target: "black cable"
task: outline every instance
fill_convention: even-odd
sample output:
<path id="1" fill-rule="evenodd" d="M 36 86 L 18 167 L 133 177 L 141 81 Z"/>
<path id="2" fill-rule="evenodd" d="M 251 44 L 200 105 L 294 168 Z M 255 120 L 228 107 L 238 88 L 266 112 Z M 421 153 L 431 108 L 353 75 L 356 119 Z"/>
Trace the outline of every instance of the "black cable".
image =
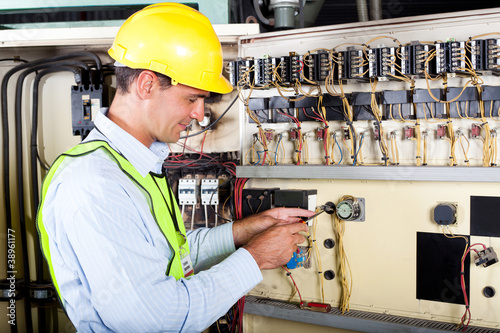
<path id="1" fill-rule="evenodd" d="M 27 291 L 27 296 L 25 300 L 25 311 L 31 311 L 30 290 L 30 286 L 31 282 L 30 275 L 28 258 L 26 218 L 25 216 L 24 195 L 23 155 L 22 132 L 22 96 L 24 80 L 30 73 L 47 68 L 54 67 L 54 64 L 41 64 L 25 69 L 19 76 L 17 80 L 16 90 L 15 111 L 16 148 L 17 168 L 18 205 L 21 234 L 24 275 L 24 280 Z M 37 278 L 36 283 L 43 283 L 43 261 L 40 246 L 38 247 L 36 258 Z M 66 60 L 58 63 L 59 65 L 74 66 L 82 67 L 87 70 L 90 68 L 84 63 L 79 61 Z M 38 319 L 42 329 L 46 328 L 44 309 L 39 309 L 40 313 Z M 37 181 L 37 177 L 31 180 L 33 184 Z M 38 185 L 35 194 L 38 200 Z M 28 328 L 32 328 L 32 322 Z M 31 314 L 29 319 L 31 322 Z"/>
<path id="2" fill-rule="evenodd" d="M 56 62 L 56 61 L 73 58 L 83 57 L 91 58 L 95 61 L 98 70 L 102 70 L 102 64 L 99 58 L 94 53 L 82 51 L 84 52 L 75 52 L 59 56 L 37 60 L 27 63 L 21 64 L 11 69 L 3 76 L 0 90 L 2 125 L 3 147 L 3 162 L 4 198 L 6 222 L 6 227 L 12 229 L 12 218 L 10 197 L 9 164 L 9 139 L 8 116 L 7 90 L 9 81 L 12 75 L 21 70 L 29 67 L 44 63 Z"/>
<path id="3" fill-rule="evenodd" d="M 0 62 L 8 61 L 19 62 L 27 63 L 28 61 L 24 59 L 18 58 L 12 57 L 14 58 L 4 58 L 0 59 Z"/>
<path id="4" fill-rule="evenodd" d="M 202 131 L 192 134 L 180 137 L 180 139 L 182 139 L 192 137 L 203 133 L 208 130 L 216 124 L 230 109 L 234 104 L 238 98 L 238 94 L 234 99 L 222 114 L 219 118 L 218 118 L 212 123 L 204 129 Z"/>
<path id="5" fill-rule="evenodd" d="M 97 68 L 101 69 L 102 65 L 100 60 L 95 54 L 88 52 L 75 52 L 69 54 L 43 59 L 18 65 L 12 68 L 3 75 L 0 92 L 1 106 L 2 126 L 3 148 L 3 161 L 4 199 L 5 206 L 6 226 L 7 229 L 12 229 L 12 217 L 10 195 L 10 170 L 9 165 L 10 161 L 9 154 L 9 140 L 8 109 L 7 94 L 8 82 L 13 74 L 23 69 L 43 63 L 48 63 L 71 58 L 84 57 L 91 58 L 95 60 Z M 31 310 L 29 299 L 29 289 L 27 285 L 23 287 L 28 290 L 25 304 L 26 314 L 26 332 L 33 332 Z M 19 188 L 18 191 L 23 191 L 23 188 Z M 14 61 L 20 60 L 14 57 Z M 21 210 L 20 215 L 25 214 Z"/>
<path id="6" fill-rule="evenodd" d="M 45 69 L 35 76 L 33 84 L 32 111 L 31 140 L 31 172 L 33 204 L 35 211 L 39 204 L 38 170 L 38 165 L 37 161 L 38 159 L 45 169 L 45 166 L 41 163 L 38 148 L 37 140 L 38 126 L 38 116 L 39 84 L 43 76 L 51 73 L 65 71 L 70 71 L 78 75 L 79 71 L 75 67 L 65 66 L 56 66 Z M 43 262 L 43 257 L 41 260 L 37 262 L 37 283 L 43 282 L 38 273 L 42 272 Z M 41 275 L 43 278 L 43 273 Z"/>
<path id="7" fill-rule="evenodd" d="M 43 70 L 37 74 L 33 82 L 32 115 L 31 138 L 31 181 L 33 205 L 35 211 L 32 216 L 36 216 L 36 209 L 39 204 L 39 196 L 37 159 L 44 169 L 45 167 L 40 159 L 37 142 L 38 116 L 39 84 L 43 76 L 51 73 L 63 71 L 71 71 L 76 74 L 74 76 L 81 74 L 76 67 L 60 66 L 54 66 Z M 40 239 L 37 237 L 35 241 L 37 244 L 36 249 L 39 249 L 36 252 L 36 284 L 44 284 L 44 260 L 41 248 Z M 47 330 L 46 317 L 46 311 L 44 307 L 38 307 L 38 323 L 39 331 Z M 49 309 L 52 315 L 57 317 L 57 309 Z"/>

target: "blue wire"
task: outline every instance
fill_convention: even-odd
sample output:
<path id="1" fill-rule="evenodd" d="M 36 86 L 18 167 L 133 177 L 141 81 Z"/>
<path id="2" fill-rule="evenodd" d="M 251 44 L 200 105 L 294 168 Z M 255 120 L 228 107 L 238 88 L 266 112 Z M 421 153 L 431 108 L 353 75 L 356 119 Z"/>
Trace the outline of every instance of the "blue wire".
<path id="1" fill-rule="evenodd" d="M 362 135 L 361 133 L 360 143 L 357 151 L 356 152 L 353 163 L 353 167 L 354 166 L 356 165 L 357 157 L 362 146 L 364 136 L 364 132 Z"/>
<path id="2" fill-rule="evenodd" d="M 264 153 L 264 151 L 257 151 L 257 154 L 259 159 L 258 160 L 255 164 L 258 164 L 256 165 L 260 164 L 260 158 L 261 160 L 260 153 Z"/>
<path id="3" fill-rule="evenodd" d="M 335 143 L 336 143 L 340 152 L 340 156 L 341 154 L 339 162 L 336 164 L 340 164 L 341 163 L 343 159 L 343 155 L 342 150 L 336 138 L 336 136 L 334 136 Z"/>
<path id="4" fill-rule="evenodd" d="M 275 158 L 275 164 L 278 164 L 277 159 L 278 152 L 279 148 L 279 145 L 282 139 L 282 134 L 280 134 L 278 142 L 276 148 L 275 155 L 274 160 Z"/>

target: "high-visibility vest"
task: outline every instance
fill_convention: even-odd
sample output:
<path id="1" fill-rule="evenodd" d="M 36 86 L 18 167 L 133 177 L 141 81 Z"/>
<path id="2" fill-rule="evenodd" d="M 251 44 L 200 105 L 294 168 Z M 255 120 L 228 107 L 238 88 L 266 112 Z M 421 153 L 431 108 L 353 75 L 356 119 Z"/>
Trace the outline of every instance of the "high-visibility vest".
<path id="1" fill-rule="evenodd" d="M 184 223 L 165 174 L 158 175 L 150 172 L 145 178 L 140 174 L 126 158 L 110 147 L 108 143 L 104 141 L 97 140 L 79 144 L 58 157 L 51 167 L 43 182 L 41 200 L 38 210 L 36 222 L 43 254 L 48 263 L 52 279 L 61 301 L 64 303 L 53 269 L 49 245 L 49 238 L 43 223 L 43 208 L 45 201 L 46 195 L 52 179 L 61 163 L 68 158 L 75 158 L 92 153 L 99 149 L 107 153 L 110 157 L 129 178 L 144 194 L 150 208 L 151 214 L 172 248 L 174 255 L 167 268 L 166 275 L 174 277 L 176 280 L 185 277 L 182 258 L 189 257 L 189 246 L 185 238 L 186 233 Z M 187 273 L 189 276 L 192 272 Z"/>

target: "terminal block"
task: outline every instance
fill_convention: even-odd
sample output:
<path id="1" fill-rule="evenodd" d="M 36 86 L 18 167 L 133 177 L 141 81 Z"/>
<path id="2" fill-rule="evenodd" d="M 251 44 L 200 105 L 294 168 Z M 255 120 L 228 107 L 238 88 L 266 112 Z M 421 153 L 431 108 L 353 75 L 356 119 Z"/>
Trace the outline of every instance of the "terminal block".
<path id="1" fill-rule="evenodd" d="M 486 68 L 487 70 L 496 71 L 500 71 L 500 39 L 487 39 L 486 42 L 486 51 L 487 57 Z"/>
<path id="2" fill-rule="evenodd" d="M 417 41 L 413 41 L 408 45 L 402 46 L 400 50 L 401 62 L 401 70 L 402 74 L 420 77 L 424 76 L 424 73 L 435 74 L 435 61 L 434 59 L 427 61 L 428 57 L 435 48 L 435 45 L 429 44 L 421 44 Z"/>
<path id="3" fill-rule="evenodd" d="M 471 40 L 470 43 L 470 57 L 472 68 L 475 71 L 481 71 L 486 69 L 487 56 L 486 55 L 485 50 L 486 40 Z"/>
<path id="4" fill-rule="evenodd" d="M 399 60 L 396 56 L 396 51 L 397 51 L 395 47 L 380 47 L 382 48 L 369 49 L 368 52 L 369 78 L 378 77 L 379 79 L 386 78 L 391 78 L 396 75 L 396 62 L 399 62 Z"/>
<path id="5" fill-rule="evenodd" d="M 482 265 L 484 267 L 488 267 L 498 262 L 498 258 L 493 248 L 490 247 L 486 249 L 478 252 L 476 257 L 474 258 L 474 262 L 476 266 Z"/>
<path id="6" fill-rule="evenodd" d="M 448 41 L 450 42 L 438 43 L 435 44 L 436 48 L 436 74 L 447 73 L 452 73 L 461 72 L 465 71 L 466 66 L 466 55 L 465 42 L 463 41 L 460 42 L 456 41 Z"/>
<path id="7" fill-rule="evenodd" d="M 348 60 L 349 66 L 348 78 L 357 80 L 364 79 L 369 79 L 368 72 L 368 62 L 364 54 L 363 50 L 359 49 L 348 48 L 347 53 Z"/>
<path id="8" fill-rule="evenodd" d="M 274 82 L 276 82 L 276 77 L 275 72 L 279 59 L 272 57 L 263 57 L 265 58 L 255 59 L 254 69 L 255 85 L 258 86 L 268 86 Z"/>
<path id="9" fill-rule="evenodd" d="M 308 56 L 304 58 L 304 75 L 309 81 L 322 82 L 327 78 L 330 73 L 331 66 L 328 52 L 320 51 L 322 52 L 308 54 Z"/>
<path id="10" fill-rule="evenodd" d="M 228 62 L 228 73 L 230 82 L 233 86 L 248 87 L 254 82 L 254 71 L 250 69 L 254 66 L 254 58 L 244 58 L 246 59 L 241 59 L 234 61 Z"/>
<path id="11" fill-rule="evenodd" d="M 290 72 L 291 84 L 293 84 L 297 82 L 301 82 L 300 83 L 304 82 L 304 66 L 305 68 L 303 55 L 300 55 L 294 52 L 290 52 Z"/>
<path id="12" fill-rule="evenodd" d="M 338 67 L 337 74 L 337 79 L 340 81 L 347 80 L 349 77 L 349 71 L 350 67 L 349 64 L 347 51 L 341 51 L 336 54 L 337 62 L 337 69 Z"/>

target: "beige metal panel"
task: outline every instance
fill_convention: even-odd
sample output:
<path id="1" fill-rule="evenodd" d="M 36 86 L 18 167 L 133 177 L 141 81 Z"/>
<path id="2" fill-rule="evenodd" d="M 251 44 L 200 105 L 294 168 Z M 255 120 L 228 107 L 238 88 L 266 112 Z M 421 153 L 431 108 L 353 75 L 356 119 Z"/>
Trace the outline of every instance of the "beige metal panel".
<path id="1" fill-rule="evenodd" d="M 89 45 L 101 45 L 110 46 L 120 27 L 86 27 L 64 28 L 30 29 L 24 29 L 4 30 L 0 31 L 0 47 L 21 47 L 48 46 Z M 259 32 L 259 24 L 215 24 L 214 29 L 221 42 L 225 44 L 236 44 L 239 36 L 255 34 Z"/>
<path id="2" fill-rule="evenodd" d="M 420 300 L 416 300 L 416 232 L 441 233 L 441 229 L 432 221 L 432 211 L 436 204 L 442 202 L 458 203 L 458 225 L 450 227 L 454 234 L 469 234 L 470 195 L 498 196 L 498 183 L 447 183 L 433 182 L 330 180 L 283 180 L 271 179 L 261 180 L 253 179 L 246 187 L 279 187 L 283 189 L 318 189 L 318 205 L 328 201 L 338 202 L 340 197 L 347 194 L 365 198 L 366 204 L 366 222 L 346 222 L 345 247 L 352 271 L 353 287 L 351 302 L 352 309 L 449 322 L 459 322 L 464 310 L 465 306 Z M 481 293 L 485 285 L 492 285 L 497 291 L 500 272 L 500 265 L 494 265 L 488 268 L 477 267 L 472 264 L 470 269 L 471 283 L 471 299 L 472 325 L 500 328 L 498 314 L 500 307 L 498 296 L 487 300 Z M 320 247 L 323 271 L 331 268 L 338 276 L 333 280 L 325 282 L 325 302 L 338 306 L 340 294 L 338 264 L 333 250 L 328 250 L 322 246 L 324 239 L 334 238 L 331 218 L 323 214 L 318 219 L 317 243 Z M 292 292 L 291 281 L 281 269 L 264 272 L 264 281 L 251 292 L 252 295 L 287 300 Z M 291 271 L 304 299 L 308 301 L 321 301 L 316 261 L 312 258 L 313 268 L 309 269 L 300 268 Z M 482 239 L 472 237 L 471 241 L 481 241 L 498 250 L 498 238 Z"/>

